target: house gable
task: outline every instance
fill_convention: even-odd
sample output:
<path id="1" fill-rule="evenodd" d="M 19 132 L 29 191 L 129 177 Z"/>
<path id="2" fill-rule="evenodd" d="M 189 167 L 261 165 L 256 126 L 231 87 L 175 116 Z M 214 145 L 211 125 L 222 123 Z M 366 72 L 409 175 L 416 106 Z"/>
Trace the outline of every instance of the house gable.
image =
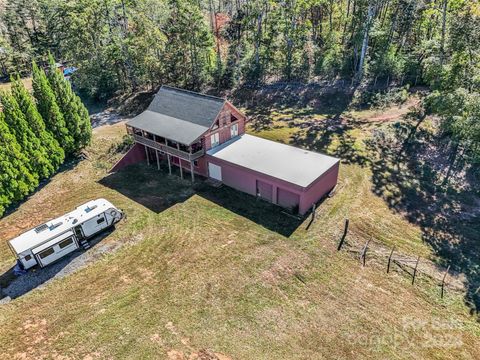
<path id="1" fill-rule="evenodd" d="M 226 101 L 224 105 L 213 123 L 203 136 L 203 141 L 205 149 L 208 150 L 215 146 L 222 144 L 235 136 L 245 134 L 245 128 L 246 116 L 233 106 L 230 102 Z"/>

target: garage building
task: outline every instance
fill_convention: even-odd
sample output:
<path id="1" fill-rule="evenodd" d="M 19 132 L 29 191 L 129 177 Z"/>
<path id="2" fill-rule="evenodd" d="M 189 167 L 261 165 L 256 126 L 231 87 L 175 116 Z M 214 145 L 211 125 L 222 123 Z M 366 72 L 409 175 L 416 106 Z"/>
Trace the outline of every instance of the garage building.
<path id="1" fill-rule="evenodd" d="M 325 155 L 253 136 L 244 134 L 207 152 L 207 159 L 209 166 L 209 176 L 231 187 L 287 208 L 298 208 L 298 213 L 303 214 L 309 210 L 312 205 L 334 188 L 337 182 L 339 167 L 339 159 Z"/>

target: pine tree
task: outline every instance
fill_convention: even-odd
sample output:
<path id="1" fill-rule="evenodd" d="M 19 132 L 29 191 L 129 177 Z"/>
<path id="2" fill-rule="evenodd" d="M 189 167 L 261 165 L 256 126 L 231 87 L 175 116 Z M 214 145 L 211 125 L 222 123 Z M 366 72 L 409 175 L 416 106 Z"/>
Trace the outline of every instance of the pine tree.
<path id="1" fill-rule="evenodd" d="M 16 140 L 14 135 L 10 132 L 9 128 L 4 120 L 4 114 L 0 111 L 0 216 L 2 215 L 6 207 L 14 201 L 18 201 L 22 199 L 38 185 L 38 181 L 33 177 L 25 165 L 29 161 L 22 152 L 20 147 Z"/>
<path id="2" fill-rule="evenodd" d="M 48 155 L 49 160 L 55 172 L 63 162 L 65 157 L 64 151 L 60 146 L 58 142 L 51 133 L 46 130 L 45 124 L 38 110 L 33 98 L 25 87 L 22 81 L 17 77 L 16 79 L 12 79 L 11 91 L 20 108 L 23 113 L 30 128 L 39 140 Z"/>
<path id="3" fill-rule="evenodd" d="M 74 140 L 74 146 L 75 150 L 78 150 L 89 144 L 91 139 L 91 127 L 90 118 L 87 110 L 79 97 L 74 92 L 69 81 L 65 80 L 63 74 L 57 69 L 52 55 L 50 53 L 49 58 L 49 64 L 48 79 L 51 87 L 56 97 L 57 103 L 64 118 L 66 125 L 70 134 Z"/>
<path id="4" fill-rule="evenodd" d="M 20 146 L 28 161 L 25 165 L 33 176 L 38 179 L 43 179 L 48 177 L 54 172 L 53 167 L 48 158 L 48 154 L 43 147 L 40 141 L 30 128 L 23 113 L 14 97 L 9 93 L 5 92 L 0 95 L 0 102 L 2 106 L 4 114 L 4 119 L 8 126 L 10 131 L 15 137 L 17 142 Z"/>
<path id="5" fill-rule="evenodd" d="M 33 79 L 32 83 L 34 96 L 37 102 L 38 110 L 45 123 L 47 130 L 51 132 L 64 150 L 66 154 L 72 154 L 74 150 L 74 140 L 66 126 L 64 118 L 56 101 L 55 95 L 51 88 L 44 70 L 39 69 L 37 65 L 33 62 Z"/>

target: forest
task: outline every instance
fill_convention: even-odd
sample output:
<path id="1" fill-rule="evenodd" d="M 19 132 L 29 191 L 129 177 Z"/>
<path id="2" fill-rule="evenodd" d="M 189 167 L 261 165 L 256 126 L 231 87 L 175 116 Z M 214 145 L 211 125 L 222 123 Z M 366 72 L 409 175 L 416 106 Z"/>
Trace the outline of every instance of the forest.
<path id="1" fill-rule="evenodd" d="M 241 88 L 254 88 L 277 82 L 293 83 L 338 82 L 345 87 L 406 86 L 424 87 L 429 91 L 414 119 L 420 124 L 427 115 L 434 115 L 441 119 L 441 131 L 451 147 L 453 162 L 459 156 L 471 165 L 480 161 L 480 5 L 477 0 L 198 0 L 3 0 L 0 22 L 0 75 L 7 79 L 13 75 L 30 76 L 32 60 L 44 65 L 50 52 L 57 61 L 79 69 L 72 78 L 76 88 L 83 95 L 99 100 L 105 100 L 122 93 L 132 93 L 145 88 L 155 89 L 162 83 L 199 91 L 209 90 L 219 93 Z"/>

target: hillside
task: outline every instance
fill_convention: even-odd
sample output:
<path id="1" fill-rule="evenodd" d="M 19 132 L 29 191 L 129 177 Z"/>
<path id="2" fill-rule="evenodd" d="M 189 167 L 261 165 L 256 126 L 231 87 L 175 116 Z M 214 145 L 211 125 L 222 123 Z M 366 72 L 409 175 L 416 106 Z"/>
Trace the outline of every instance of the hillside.
<path id="1" fill-rule="evenodd" d="M 49 274 L 44 285 L 0 306 L 0 342 L 6 345 L 0 358 L 164 358 L 169 359 L 334 358 L 478 358 L 480 329 L 464 303 L 467 290 L 449 286 L 443 300 L 439 295 L 438 282 L 421 271 L 412 287 L 410 275 L 395 264 L 390 275 L 385 273 L 386 259 L 372 249 L 363 268 L 357 252 L 368 239 L 385 248 L 395 244 L 400 255 L 422 256 L 422 262 L 439 259 L 432 248 L 422 241 L 422 229 L 394 210 L 374 192 L 372 171 L 347 155 L 343 157 L 340 185 L 335 195 L 320 206 L 314 224 L 287 217 L 277 208 L 226 188 L 215 189 L 200 183 L 192 189 L 190 185 L 142 163 L 111 176 L 106 171 L 122 155 L 124 123 L 99 127 L 94 132 L 94 142 L 87 152 L 87 159 L 68 166 L 14 212 L 0 220 L 0 237 L 5 240 L 38 223 L 60 214 L 92 198 L 105 197 L 128 213 L 127 220 L 118 225 L 116 230 L 87 252 L 75 255 Z M 0 266 L 4 285 L 13 281 L 8 271 L 14 261 L 3 240 L 0 244 Z M 357 136 L 352 145 L 354 154 L 362 155 L 363 138 L 371 132 L 360 127 L 350 131 Z M 287 141 L 283 128 L 278 124 L 257 133 L 261 136 Z M 347 216 L 351 224 L 345 250 L 335 251 Z M 395 107 L 384 110 L 382 118 L 397 118 L 405 109 Z M 350 116 L 378 119 L 378 114 L 359 112 Z M 343 139 L 333 139 L 329 152 L 334 152 Z"/>

